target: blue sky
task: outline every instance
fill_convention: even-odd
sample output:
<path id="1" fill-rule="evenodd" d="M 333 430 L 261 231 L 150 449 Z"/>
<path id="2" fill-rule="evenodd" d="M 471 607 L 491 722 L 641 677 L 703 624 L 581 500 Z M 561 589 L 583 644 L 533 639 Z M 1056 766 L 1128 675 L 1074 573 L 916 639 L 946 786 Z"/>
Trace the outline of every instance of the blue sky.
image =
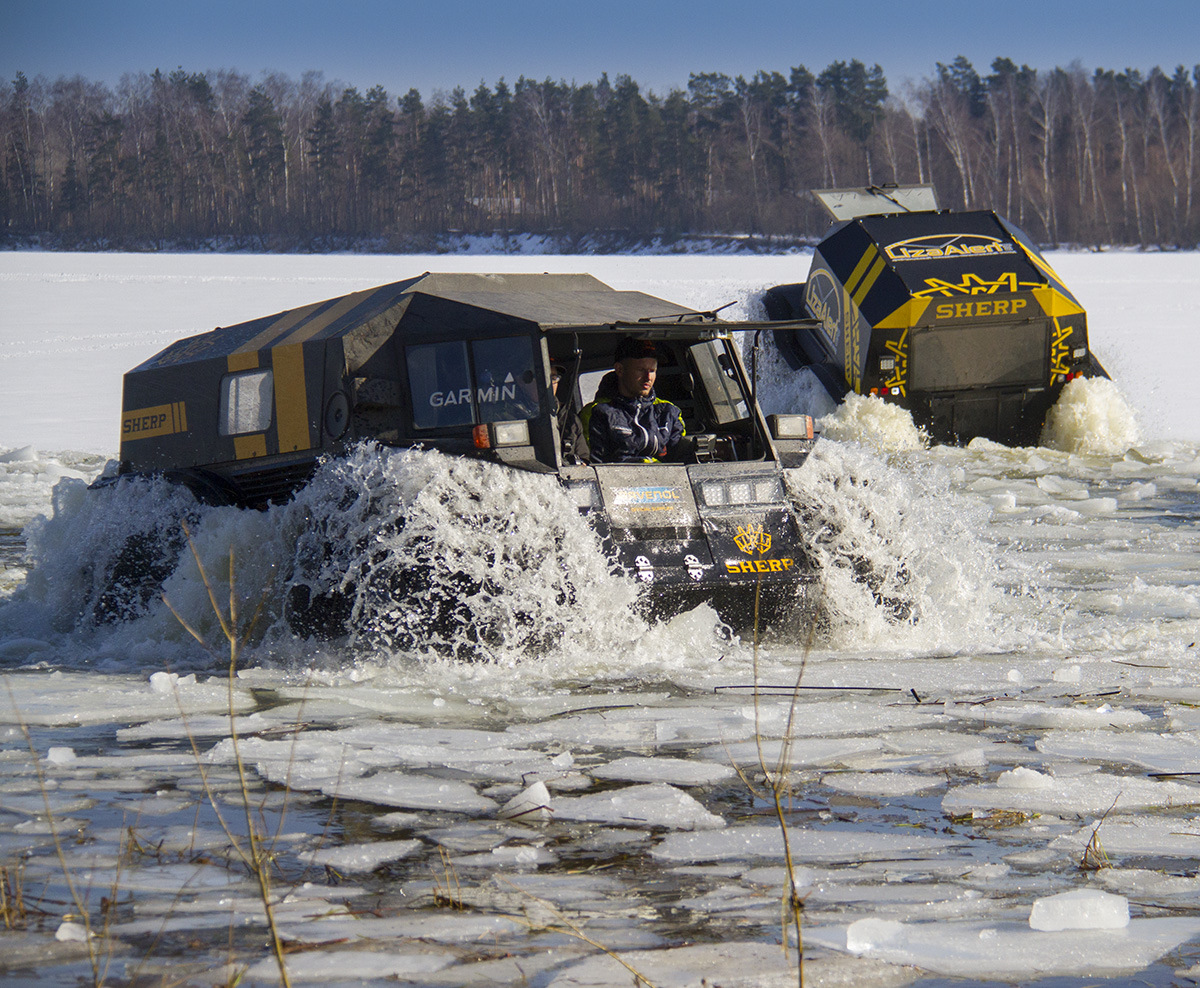
<path id="1" fill-rule="evenodd" d="M 902 96 L 906 83 L 932 75 L 936 64 L 964 53 L 983 75 L 997 54 L 1043 69 L 1079 62 L 1084 68 L 1163 68 L 1200 63 L 1200 0 L 1010 0 L 989 4 L 960 0 L 691 0 L 613 0 L 579 3 L 569 0 L 339 0 L 0 0 L 0 78 L 77 75 L 114 85 L 127 71 L 236 69 L 256 79 L 273 70 L 298 78 L 307 70 L 321 71 L 325 79 L 366 89 L 379 83 L 396 96 L 415 86 L 427 99 L 436 92 L 525 76 L 583 82 L 625 73 L 658 94 L 686 84 L 690 71 L 748 75 L 759 69 L 782 71 L 801 63 L 816 73 L 836 59 L 881 63 L 892 91 Z"/>

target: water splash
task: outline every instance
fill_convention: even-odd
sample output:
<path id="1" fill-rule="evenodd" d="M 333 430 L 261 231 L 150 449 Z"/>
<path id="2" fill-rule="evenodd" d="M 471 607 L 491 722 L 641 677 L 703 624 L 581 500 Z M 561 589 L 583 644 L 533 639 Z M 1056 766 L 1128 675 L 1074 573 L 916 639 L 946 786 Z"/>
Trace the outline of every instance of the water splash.
<path id="1" fill-rule="evenodd" d="M 613 573 L 598 540 L 556 479 L 422 450 L 386 451 L 363 445 L 346 458 L 328 462 L 284 512 L 283 527 L 299 533 L 291 567 L 293 586 L 305 587 L 312 598 L 340 600 L 353 646 L 386 653 L 434 650 L 446 654 L 505 661 L 561 649 L 581 649 L 629 639 L 645 629 L 634 613 L 637 590 L 632 580 Z"/>
<path id="2" fill-rule="evenodd" d="M 838 441 L 868 443 L 880 449 L 891 450 L 915 450 L 924 448 L 928 444 L 926 438 L 915 425 L 910 412 L 877 396 L 866 396 L 848 392 L 843 402 L 836 410 L 820 419 L 816 424 L 824 437 Z"/>
<path id="3" fill-rule="evenodd" d="M 291 502 L 261 511 L 201 505 L 186 489 L 159 479 L 135 478 L 93 491 L 82 480 L 66 479 L 55 487 L 52 515 L 28 526 L 28 579 L 0 608 L 0 630 L 43 637 L 48 630 L 104 655 L 139 655 L 168 643 L 173 650 L 189 640 L 162 597 L 219 652 L 225 645 L 194 555 L 200 559 L 218 601 L 228 601 L 231 546 L 237 590 L 245 616 L 264 603 L 247 661 L 306 658 L 321 644 L 303 641 L 312 628 L 296 629 L 287 605 L 296 587 L 334 603 L 333 661 L 402 661 L 448 655 L 506 663 L 554 652 L 611 652 L 644 634 L 635 581 L 613 571 L 595 535 L 554 477 L 535 475 L 424 450 L 388 450 L 367 444 L 323 465 Z"/>
<path id="4" fill-rule="evenodd" d="M 986 523 L 986 510 L 951 492 L 949 474 L 934 468 L 921 470 L 913 462 L 900 469 L 866 446 L 821 440 L 803 467 L 786 473 L 790 493 L 810 533 L 810 550 L 818 565 L 822 633 L 828 644 L 855 647 L 872 642 L 925 647 L 959 647 L 987 635 L 992 604 L 997 597 L 994 554 L 977 535 Z"/>
<path id="5" fill-rule="evenodd" d="M 1134 412 L 1115 383 L 1106 378 L 1077 378 L 1067 383 L 1054 406 L 1049 411 L 1041 436 L 1041 444 L 1052 449 L 1081 454 L 1120 455 L 1141 441 L 1141 432 Z"/>

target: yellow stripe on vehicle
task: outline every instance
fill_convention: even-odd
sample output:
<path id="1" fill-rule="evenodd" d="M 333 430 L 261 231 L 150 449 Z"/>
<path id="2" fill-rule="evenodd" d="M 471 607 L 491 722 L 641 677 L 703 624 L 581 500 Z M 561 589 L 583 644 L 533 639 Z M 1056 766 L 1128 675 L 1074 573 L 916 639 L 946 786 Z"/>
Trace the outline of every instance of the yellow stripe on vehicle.
<path id="1" fill-rule="evenodd" d="M 298 343 L 275 346 L 271 351 L 274 376 L 275 405 L 279 452 L 284 453 L 308 449 L 311 445 L 304 364 L 303 345 Z"/>
<path id="2" fill-rule="evenodd" d="M 855 291 L 853 297 L 855 304 L 860 306 L 881 272 L 885 268 L 885 263 L 883 257 L 878 257 L 875 263 L 871 268 L 866 277 Z"/>
<path id="3" fill-rule="evenodd" d="M 351 294 L 341 299 L 334 305 L 323 311 L 314 314 L 311 318 L 281 339 L 277 346 L 297 344 L 311 339 L 344 315 L 371 297 L 378 289 L 371 289 Z"/>
<path id="4" fill-rule="evenodd" d="M 229 373 L 235 373 L 259 368 L 259 356 L 257 352 L 237 352 L 227 355 L 227 368 Z"/>
<path id="5" fill-rule="evenodd" d="M 236 353 L 243 354 L 249 351 L 257 351 L 269 345 L 289 332 L 323 306 L 326 302 L 318 302 L 296 309 L 287 311 L 265 329 L 239 347 Z"/>
<path id="6" fill-rule="evenodd" d="M 266 440 L 265 434 L 259 433 L 234 437 L 235 453 L 236 459 L 240 460 L 259 457 L 265 457 L 267 453 Z"/>
<path id="7" fill-rule="evenodd" d="M 1034 288 L 1031 292 L 1046 315 L 1053 318 L 1078 314 L 1084 311 L 1080 306 L 1061 292 L 1051 287 Z"/>
<path id="8" fill-rule="evenodd" d="M 878 256 L 875 246 L 870 244 L 853 270 L 849 278 L 844 282 L 844 286 L 848 292 L 854 292 L 856 284 L 862 277 L 870 265 Z"/>
<path id="9" fill-rule="evenodd" d="M 915 326 L 924 314 L 930 303 L 930 298 L 917 297 L 909 300 L 902 304 L 876 324 L 876 329 L 895 329 Z"/>

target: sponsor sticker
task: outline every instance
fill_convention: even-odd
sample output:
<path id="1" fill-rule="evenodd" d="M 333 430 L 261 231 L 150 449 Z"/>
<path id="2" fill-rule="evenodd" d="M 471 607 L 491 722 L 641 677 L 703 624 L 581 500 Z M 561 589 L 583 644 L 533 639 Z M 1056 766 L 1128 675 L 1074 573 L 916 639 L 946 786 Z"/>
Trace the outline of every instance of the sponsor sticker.
<path id="1" fill-rule="evenodd" d="M 1017 248 L 1013 243 L 1004 241 L 996 237 L 977 234 L 950 233 L 920 236 L 893 243 L 883 249 L 890 260 L 897 263 L 910 261 L 963 258 L 977 258 L 981 256 L 1017 255 Z"/>
<path id="2" fill-rule="evenodd" d="M 121 434 L 122 441 L 141 439 L 173 434 L 187 431 L 186 407 L 183 401 L 163 405 L 131 410 L 123 412 Z"/>
<path id="3" fill-rule="evenodd" d="M 680 488 L 667 486 L 656 486 L 652 487 L 617 487 L 612 489 L 613 506 L 620 506 L 632 511 L 655 511 L 668 510 L 679 506 L 683 500 Z"/>

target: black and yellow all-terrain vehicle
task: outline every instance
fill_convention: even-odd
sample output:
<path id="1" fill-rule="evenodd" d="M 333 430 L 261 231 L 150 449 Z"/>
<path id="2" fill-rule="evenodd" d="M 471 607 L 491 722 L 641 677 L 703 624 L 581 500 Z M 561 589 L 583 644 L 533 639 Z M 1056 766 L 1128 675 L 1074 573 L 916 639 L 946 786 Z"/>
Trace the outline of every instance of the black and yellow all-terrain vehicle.
<path id="1" fill-rule="evenodd" d="M 979 436 L 1014 445 L 1035 444 L 1046 415 L 1068 381 L 1079 376 L 1108 376 L 1089 349 L 1086 313 L 1028 236 L 995 212 L 939 210 L 930 186 L 889 186 L 814 192 L 835 222 L 815 250 L 807 282 L 773 287 L 763 299 L 769 317 L 781 319 L 814 318 L 816 323 L 780 337 L 784 354 L 797 368 L 808 366 L 836 400 L 851 392 L 876 396 L 910 410 L 916 424 L 937 441 L 964 442 Z"/>
<path id="2" fill-rule="evenodd" d="M 616 291 L 588 275 L 528 274 L 427 274 L 180 340 L 125 375 L 118 478 L 159 474 L 186 486 L 202 501 L 252 508 L 285 501 L 307 482 L 320 458 L 339 455 L 364 440 L 487 460 L 515 470 L 555 475 L 604 541 L 616 564 L 643 583 L 646 606 L 668 615 L 707 600 L 738 629 L 749 626 L 757 603 L 764 624 L 793 612 L 812 576 L 800 526 L 784 488 L 783 467 L 801 464 L 812 444 L 811 421 L 804 416 L 763 417 L 732 332 L 788 326 L 732 323 L 639 292 Z M 691 463 L 612 464 L 578 462 L 565 451 L 559 423 L 582 408 L 612 365 L 615 346 L 627 334 L 654 341 L 659 355 L 658 394 L 678 404 L 696 448 Z M 319 608 L 293 576 L 289 616 L 300 633 L 336 634 L 347 613 L 325 600 Z M 556 365 L 563 369 L 556 399 L 550 377 Z"/>

